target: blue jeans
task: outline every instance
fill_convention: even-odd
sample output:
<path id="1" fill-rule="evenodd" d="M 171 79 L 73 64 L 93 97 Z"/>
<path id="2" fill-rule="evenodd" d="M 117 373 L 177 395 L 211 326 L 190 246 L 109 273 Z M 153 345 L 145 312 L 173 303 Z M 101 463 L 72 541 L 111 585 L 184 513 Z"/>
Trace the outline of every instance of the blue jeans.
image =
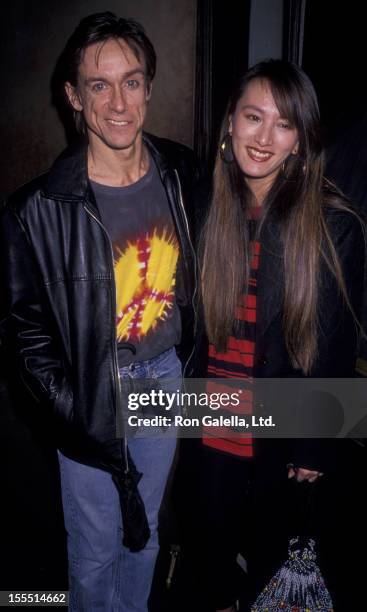
<path id="1" fill-rule="evenodd" d="M 70 602 L 69 609 L 76 612 L 146 612 L 158 549 L 158 514 L 176 449 L 176 437 L 162 433 L 161 437 L 143 437 L 139 435 L 128 439 L 128 446 L 133 460 L 137 468 L 143 475 L 138 487 L 145 506 L 151 536 L 145 548 L 138 552 L 131 552 L 122 545 L 122 526 L 119 496 L 109 473 L 71 460 L 59 452 L 59 458 L 64 516 L 68 545 Z M 181 365 L 173 348 L 152 359 L 122 368 L 119 375 L 123 378 L 147 378 L 170 379 L 170 383 L 161 382 L 161 388 L 167 391 L 175 391 L 181 384 Z"/>

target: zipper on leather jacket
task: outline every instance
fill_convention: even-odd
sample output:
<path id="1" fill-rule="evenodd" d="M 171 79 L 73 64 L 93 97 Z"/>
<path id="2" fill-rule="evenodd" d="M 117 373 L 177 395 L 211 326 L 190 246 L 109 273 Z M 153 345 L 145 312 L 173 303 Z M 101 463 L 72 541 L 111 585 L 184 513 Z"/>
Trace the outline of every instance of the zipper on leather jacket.
<path id="1" fill-rule="evenodd" d="M 195 303 L 198 285 L 197 273 L 196 258 L 195 252 L 193 246 L 191 239 L 189 226 L 186 213 L 184 206 L 181 185 L 177 169 L 174 169 L 178 186 L 179 198 L 180 207 L 185 221 L 186 229 L 189 243 L 195 265 L 194 266 L 194 289 L 191 301 L 194 313 L 194 338 L 197 330 L 197 312 Z M 182 376 L 184 381 L 187 367 L 194 353 L 194 345 L 188 357 L 184 366 Z"/>
<path id="2" fill-rule="evenodd" d="M 84 208 L 89 215 L 97 222 L 106 236 L 110 248 L 111 258 L 110 262 L 111 268 L 111 277 L 113 289 L 112 326 L 113 324 L 114 334 L 113 359 L 115 383 L 116 409 L 116 420 L 118 415 L 122 415 L 121 394 L 121 387 L 120 376 L 118 366 L 117 341 L 116 336 L 116 321 L 117 317 L 116 308 L 116 289 L 113 264 L 113 249 L 110 237 L 106 229 L 102 223 L 85 203 Z M 127 438 L 125 432 L 123 438 L 124 446 L 125 473 L 129 472 L 129 467 L 127 449 Z"/>
<path id="3" fill-rule="evenodd" d="M 26 381 L 26 380 L 21 370 L 20 373 L 20 378 L 22 382 L 27 389 L 30 394 L 37 403 L 40 403 L 41 400 L 35 394 L 29 385 Z"/>

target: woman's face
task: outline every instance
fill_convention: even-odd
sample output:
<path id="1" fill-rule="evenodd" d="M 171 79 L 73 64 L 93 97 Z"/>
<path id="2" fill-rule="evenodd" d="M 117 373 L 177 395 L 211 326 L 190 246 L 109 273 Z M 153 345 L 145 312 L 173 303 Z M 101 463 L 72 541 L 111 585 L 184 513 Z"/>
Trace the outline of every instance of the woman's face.
<path id="1" fill-rule="evenodd" d="M 233 152 L 238 164 L 245 176 L 245 180 L 260 204 L 276 178 L 284 161 L 291 155 L 297 155 L 299 145 L 297 129 L 290 124 L 289 120 L 281 116 L 274 100 L 270 87 L 266 81 L 257 78 L 250 81 L 238 102 L 234 113 L 230 117 L 229 132 L 232 136 L 232 142 Z"/>

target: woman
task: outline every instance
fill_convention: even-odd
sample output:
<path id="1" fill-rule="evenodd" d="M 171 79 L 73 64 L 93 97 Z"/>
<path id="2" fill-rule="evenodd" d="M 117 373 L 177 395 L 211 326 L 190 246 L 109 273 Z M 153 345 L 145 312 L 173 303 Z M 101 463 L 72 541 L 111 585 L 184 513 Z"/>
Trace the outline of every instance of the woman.
<path id="1" fill-rule="evenodd" d="M 358 331 L 358 319 L 363 281 L 364 239 L 361 221 L 349 208 L 342 195 L 323 178 L 323 159 L 317 99 L 311 82 L 301 69 L 289 62 L 270 60 L 255 66 L 247 72 L 232 95 L 222 124 L 219 150 L 216 161 L 211 204 L 201 238 L 202 303 L 208 344 L 200 337 L 197 376 L 207 375 L 211 378 L 243 378 L 352 377 L 354 372 Z M 330 473 L 337 471 L 329 443 L 319 440 L 296 440 L 290 443 L 241 439 L 228 429 L 219 438 L 208 429 L 204 433 L 202 502 L 204 506 L 203 524 L 213 606 L 218 610 L 232 611 L 238 595 L 236 561 L 240 538 L 251 565 L 252 554 L 246 549 L 250 539 L 245 532 L 254 532 L 254 514 L 250 530 L 245 522 L 250 497 L 254 500 L 258 530 L 255 535 L 254 567 L 259 581 L 270 578 L 280 549 L 283 534 L 287 532 L 285 513 L 279 501 L 285 490 L 287 477 L 297 482 L 331 482 Z M 261 541 L 268 544 L 260 555 Z"/>

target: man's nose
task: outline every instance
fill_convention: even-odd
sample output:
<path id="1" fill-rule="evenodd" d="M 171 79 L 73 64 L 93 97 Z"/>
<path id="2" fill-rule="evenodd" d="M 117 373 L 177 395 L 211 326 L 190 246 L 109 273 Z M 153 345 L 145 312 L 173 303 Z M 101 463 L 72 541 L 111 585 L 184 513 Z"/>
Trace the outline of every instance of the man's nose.
<path id="1" fill-rule="evenodd" d="M 126 102 L 124 93 L 121 87 L 117 85 L 112 89 L 112 94 L 110 100 L 110 105 L 111 109 L 117 112 L 124 112 L 126 109 Z"/>

